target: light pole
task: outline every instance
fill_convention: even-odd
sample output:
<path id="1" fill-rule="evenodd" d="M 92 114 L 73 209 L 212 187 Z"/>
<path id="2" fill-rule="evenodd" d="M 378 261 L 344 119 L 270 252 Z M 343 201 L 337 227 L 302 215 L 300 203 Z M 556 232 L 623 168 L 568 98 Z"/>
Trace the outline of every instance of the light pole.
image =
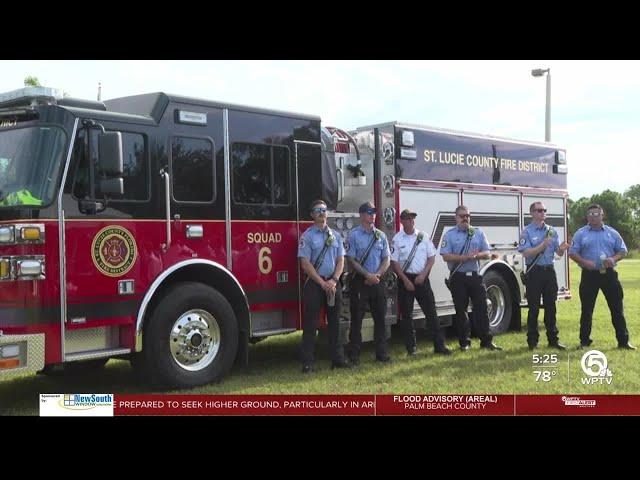
<path id="1" fill-rule="evenodd" d="M 551 83 L 550 68 L 545 69 L 533 69 L 531 72 L 532 76 L 536 77 L 540 77 L 547 73 L 546 90 L 546 104 L 545 127 L 545 142 L 551 142 L 550 129 L 550 99 Z"/>

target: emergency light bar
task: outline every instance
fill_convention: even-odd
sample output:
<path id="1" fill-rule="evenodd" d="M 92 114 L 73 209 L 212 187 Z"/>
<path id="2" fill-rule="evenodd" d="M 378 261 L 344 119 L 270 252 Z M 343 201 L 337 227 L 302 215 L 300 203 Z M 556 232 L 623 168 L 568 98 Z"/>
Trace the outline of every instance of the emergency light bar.
<path id="1" fill-rule="evenodd" d="M 59 89 L 44 87 L 25 87 L 23 88 L 0 94 L 0 107 L 23 106 L 35 106 L 41 104 L 51 104 L 63 98 L 63 91 Z"/>

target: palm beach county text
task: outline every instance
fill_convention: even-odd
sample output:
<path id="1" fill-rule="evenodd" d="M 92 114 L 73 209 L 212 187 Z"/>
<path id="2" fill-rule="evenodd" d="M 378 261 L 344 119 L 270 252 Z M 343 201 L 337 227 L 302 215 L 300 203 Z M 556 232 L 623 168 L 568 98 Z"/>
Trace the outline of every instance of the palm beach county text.
<path id="1" fill-rule="evenodd" d="M 485 410 L 489 404 L 498 404 L 498 397 L 494 395 L 394 395 L 393 398 L 394 403 L 399 403 L 403 404 L 405 410 Z"/>

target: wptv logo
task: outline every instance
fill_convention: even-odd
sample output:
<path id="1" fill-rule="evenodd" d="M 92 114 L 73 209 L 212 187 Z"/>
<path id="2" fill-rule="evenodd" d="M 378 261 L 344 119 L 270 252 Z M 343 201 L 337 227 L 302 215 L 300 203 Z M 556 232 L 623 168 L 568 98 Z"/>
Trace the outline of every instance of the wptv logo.
<path id="1" fill-rule="evenodd" d="M 582 384 L 587 385 L 603 384 L 612 385 L 613 376 L 611 371 L 608 367 L 608 361 L 605 354 L 597 350 L 590 350 L 584 354 L 581 360 L 581 367 L 586 376 L 581 379 Z"/>

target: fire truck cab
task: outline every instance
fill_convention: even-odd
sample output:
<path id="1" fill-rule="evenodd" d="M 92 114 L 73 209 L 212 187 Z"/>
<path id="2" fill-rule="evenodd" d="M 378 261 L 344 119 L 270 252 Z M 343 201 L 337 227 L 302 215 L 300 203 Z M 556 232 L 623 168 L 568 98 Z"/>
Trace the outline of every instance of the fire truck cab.
<path id="1" fill-rule="evenodd" d="M 93 369 L 112 357 L 129 358 L 150 384 L 188 387 L 218 379 L 231 368 L 234 361 L 247 362 L 249 340 L 300 329 L 300 273 L 295 253 L 301 228 L 305 227 L 309 202 L 322 196 L 320 119 L 313 116 L 219 103 L 161 93 L 134 96 L 101 102 L 64 98 L 58 90 L 31 86 L 0 97 L 0 375 L 41 370 L 45 365 L 70 364 Z"/>

